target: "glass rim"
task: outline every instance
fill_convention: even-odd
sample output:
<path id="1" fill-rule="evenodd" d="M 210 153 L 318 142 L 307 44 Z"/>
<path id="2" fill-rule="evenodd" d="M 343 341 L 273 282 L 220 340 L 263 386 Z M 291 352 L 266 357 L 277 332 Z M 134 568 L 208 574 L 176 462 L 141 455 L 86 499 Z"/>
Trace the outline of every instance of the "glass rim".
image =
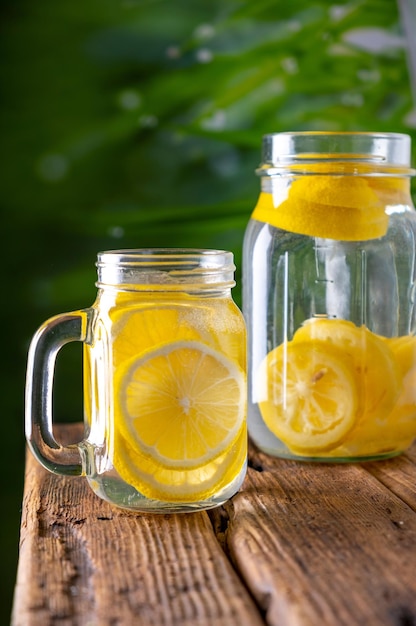
<path id="1" fill-rule="evenodd" d="M 179 289 L 186 285 L 195 288 L 203 285 L 207 288 L 235 286 L 234 273 L 236 269 L 233 253 L 229 251 L 204 248 L 179 248 L 156 247 L 152 248 L 133 248 L 102 251 L 98 253 L 96 265 L 98 274 L 97 287 L 124 285 L 136 286 L 143 285 L 159 290 Z"/>
<path id="2" fill-rule="evenodd" d="M 269 176 L 283 174 L 329 174 L 393 176 L 413 176 L 416 172 L 411 166 L 411 138 L 409 134 L 392 132 L 346 131 L 286 131 L 263 135 L 262 146 L 262 162 L 256 173 L 261 176 Z M 322 164 L 339 164 L 339 172 L 332 167 L 322 171 Z M 314 164 L 320 164 L 320 171 L 313 172 Z M 346 166 L 357 163 L 357 171 Z M 302 173 L 301 166 L 306 166 L 307 170 Z M 344 166 L 346 171 L 342 172 Z"/>
<path id="3" fill-rule="evenodd" d="M 146 257 L 158 258 L 177 257 L 183 256 L 186 258 L 193 256 L 207 256 L 232 255 L 232 252 L 220 249 L 202 248 L 174 247 L 145 247 L 141 248 L 127 248 L 103 250 L 97 253 L 97 257 L 101 258 L 105 256 L 109 259 L 123 256 L 140 259 Z"/>
<path id="4" fill-rule="evenodd" d="M 108 265 L 127 266 L 162 265 L 177 265 L 193 263 L 202 268 L 217 268 L 234 267 L 234 256 L 232 252 L 224 250 L 203 248 L 148 247 L 150 248 L 133 248 L 109 250 L 98 252 L 96 266 L 101 267 Z"/>

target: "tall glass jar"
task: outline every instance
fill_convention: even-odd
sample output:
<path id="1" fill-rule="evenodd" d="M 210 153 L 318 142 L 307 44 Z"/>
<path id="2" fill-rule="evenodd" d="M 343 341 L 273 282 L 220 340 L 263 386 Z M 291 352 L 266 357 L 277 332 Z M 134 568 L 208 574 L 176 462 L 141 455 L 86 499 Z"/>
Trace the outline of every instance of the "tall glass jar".
<path id="1" fill-rule="evenodd" d="M 262 165 L 257 172 L 261 179 L 261 193 L 246 231 L 243 258 L 243 309 L 248 327 L 249 395 L 248 421 L 251 438 L 264 452 L 287 458 L 336 461 L 380 459 L 398 454 L 408 447 L 416 436 L 416 331 L 415 301 L 416 215 L 410 195 L 410 138 L 404 134 L 299 132 L 270 134 L 264 137 Z"/>

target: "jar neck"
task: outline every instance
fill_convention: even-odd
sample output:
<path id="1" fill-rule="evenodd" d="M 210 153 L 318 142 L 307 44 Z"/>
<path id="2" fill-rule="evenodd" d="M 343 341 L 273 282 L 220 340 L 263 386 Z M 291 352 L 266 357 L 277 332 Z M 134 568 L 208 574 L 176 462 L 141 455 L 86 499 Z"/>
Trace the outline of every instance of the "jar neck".
<path id="1" fill-rule="evenodd" d="M 227 251 L 202 249 L 180 249 L 156 248 L 148 249 L 119 250 L 100 252 L 97 257 L 97 271 L 98 277 L 97 286 L 100 290 L 107 289 L 138 292 L 178 293 L 183 292 L 210 295 L 214 293 L 229 294 L 231 289 L 235 284 L 234 277 L 235 267 L 232 253 Z"/>

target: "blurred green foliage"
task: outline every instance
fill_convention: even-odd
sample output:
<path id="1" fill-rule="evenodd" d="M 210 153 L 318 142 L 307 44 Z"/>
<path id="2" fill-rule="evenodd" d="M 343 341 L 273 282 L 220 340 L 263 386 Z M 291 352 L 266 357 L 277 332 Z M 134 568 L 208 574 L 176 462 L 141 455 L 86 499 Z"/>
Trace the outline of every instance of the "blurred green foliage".
<path id="1" fill-rule="evenodd" d="M 23 417 L 24 376 L 27 346 L 36 327 L 52 314 L 89 305 L 95 298 L 95 258 L 98 250 L 114 248 L 161 246 L 221 247 L 234 251 L 239 269 L 235 298 L 240 303 L 242 235 L 259 190 L 254 171 L 259 162 L 262 133 L 283 130 L 378 130 L 415 133 L 416 121 L 413 109 L 404 42 L 395 0 L 351 0 L 347 1 L 273 0 L 110 0 L 2 0 L 0 52 L 2 163 L 1 167 L 3 304 L 1 311 L 4 333 L 2 366 L 3 464 L 1 535 L 2 574 L 0 623 L 7 623 L 14 584 L 24 464 Z M 79 353 L 70 351 L 62 356 L 58 371 L 56 411 L 62 421 L 81 419 L 81 383 Z"/>

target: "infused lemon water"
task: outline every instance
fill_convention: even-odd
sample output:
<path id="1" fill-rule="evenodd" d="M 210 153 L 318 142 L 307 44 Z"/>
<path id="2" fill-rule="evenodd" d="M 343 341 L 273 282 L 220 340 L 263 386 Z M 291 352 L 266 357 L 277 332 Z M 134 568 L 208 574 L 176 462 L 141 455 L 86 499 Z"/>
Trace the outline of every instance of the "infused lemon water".
<path id="1" fill-rule="evenodd" d="M 248 412 L 249 432 L 258 446 L 271 454 L 291 458 L 341 461 L 384 458 L 398 454 L 407 448 L 416 437 L 416 320 L 414 306 L 416 216 L 410 195 L 409 138 L 403 135 L 373 135 L 369 133 L 286 133 L 265 137 L 264 162 L 258 173 L 262 176 L 262 191 L 247 229 L 244 244 L 243 284 L 243 306 L 248 328 L 249 379 L 248 384 L 249 407 Z"/>
<path id="2" fill-rule="evenodd" d="M 231 496 L 240 486 L 245 473 L 247 449 L 246 410 L 246 356 L 244 320 L 233 299 L 211 290 L 149 292 L 146 288 L 131 291 L 105 292 L 100 295 L 94 324 L 93 341 L 84 346 L 85 376 L 85 404 L 86 420 L 90 425 L 89 442 L 105 450 L 90 477 L 91 487 L 103 498 L 122 502 L 122 506 L 167 510 L 189 510 L 214 506 Z"/>

